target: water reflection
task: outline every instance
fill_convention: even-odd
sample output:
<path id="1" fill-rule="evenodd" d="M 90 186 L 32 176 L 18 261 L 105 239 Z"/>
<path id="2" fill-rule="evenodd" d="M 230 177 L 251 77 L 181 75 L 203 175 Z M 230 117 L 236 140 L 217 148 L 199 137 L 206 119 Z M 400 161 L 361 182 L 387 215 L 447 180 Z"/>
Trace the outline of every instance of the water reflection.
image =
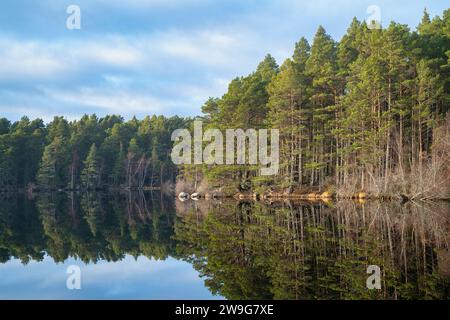
<path id="1" fill-rule="evenodd" d="M 197 270 L 207 277 L 206 284 L 211 291 L 232 299 L 449 299 L 450 254 L 448 250 L 450 230 L 450 208 L 448 203 L 419 204 L 413 203 L 404 204 L 375 202 L 361 203 L 348 202 L 330 203 L 296 203 L 288 202 L 265 204 L 252 202 L 230 203 L 199 203 L 189 204 L 179 203 L 178 210 L 180 217 L 175 226 L 175 236 L 178 241 L 177 248 L 181 255 L 188 256 Z M 379 265 L 382 271 L 382 290 L 367 290 L 366 283 L 368 265 Z"/>
<path id="2" fill-rule="evenodd" d="M 118 263 L 132 257 L 145 257 L 161 262 L 161 268 L 177 261 L 188 261 L 203 277 L 205 287 L 213 294 L 231 299 L 448 299 L 450 294 L 450 257 L 449 253 L 450 227 L 450 205 L 446 203 L 389 203 L 373 202 L 305 203 L 283 202 L 267 204 L 252 202 L 179 202 L 158 194 L 126 193 L 122 194 L 56 194 L 27 199 L 17 195 L 0 198 L 0 263 L 19 261 L 24 264 L 34 261 L 46 262 L 49 256 L 56 262 L 67 262 L 77 258 L 87 264 Z M 382 271 L 382 290 L 368 290 L 366 286 L 366 269 L 368 265 L 379 265 Z M 0 281 L 0 292 L 6 289 Z"/>
<path id="3" fill-rule="evenodd" d="M 172 201 L 153 201 L 151 196 L 142 194 L 84 194 L 80 196 L 73 194 L 53 194 L 45 196 L 41 196 L 31 200 L 26 200 L 21 196 L 5 199 L 0 203 L 0 261 L 4 262 L 13 257 L 19 258 L 23 263 L 27 263 L 30 259 L 39 261 L 43 259 L 45 252 L 57 262 L 62 262 L 71 257 L 77 257 L 87 264 L 101 260 L 116 261 L 123 259 L 126 254 L 136 257 L 141 255 L 157 259 L 166 259 L 169 255 L 175 256 L 175 244 L 172 239 L 175 214 Z"/>

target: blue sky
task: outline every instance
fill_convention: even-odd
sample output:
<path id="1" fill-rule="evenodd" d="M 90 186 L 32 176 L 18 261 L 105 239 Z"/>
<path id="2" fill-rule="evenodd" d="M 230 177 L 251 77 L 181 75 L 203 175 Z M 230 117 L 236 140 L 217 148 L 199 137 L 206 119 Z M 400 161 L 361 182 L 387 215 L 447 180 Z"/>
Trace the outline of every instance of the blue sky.
<path id="1" fill-rule="evenodd" d="M 318 26 L 322 25 L 337 41 L 343 35 L 353 16 L 365 21 L 368 16 L 367 9 L 370 5 L 379 5 L 383 26 L 392 20 L 407 24 L 414 29 L 420 20 L 425 6 L 433 17 L 448 8 L 448 2 L 441 0 L 418 1 L 332 0 L 303 1 L 299 0 L 93 0 L 5 0 L 0 3 L 0 116 L 16 121 L 23 115 L 51 120 L 54 115 L 63 115 L 70 119 L 78 118 L 85 113 L 95 113 L 100 116 L 108 114 L 122 114 L 126 119 L 136 115 L 139 119 L 149 114 L 180 115 L 198 115 L 202 104 L 209 96 L 221 96 L 226 90 L 228 82 L 235 77 L 251 73 L 267 53 L 271 53 L 280 64 L 292 54 L 294 44 L 302 35 L 311 40 Z M 81 9 L 81 30 L 67 30 L 66 25 L 66 7 L 76 3 Z"/>

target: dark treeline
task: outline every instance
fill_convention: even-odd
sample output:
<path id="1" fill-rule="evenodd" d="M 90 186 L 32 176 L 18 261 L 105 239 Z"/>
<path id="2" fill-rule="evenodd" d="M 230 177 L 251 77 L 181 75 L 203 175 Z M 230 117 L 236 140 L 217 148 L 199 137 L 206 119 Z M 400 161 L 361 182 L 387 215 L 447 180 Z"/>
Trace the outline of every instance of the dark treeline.
<path id="1" fill-rule="evenodd" d="M 101 118 L 85 115 L 79 120 L 70 122 L 62 117 L 56 117 L 46 126 L 41 119 L 30 121 L 26 116 L 16 122 L 12 123 L 6 119 L 0 119 L 0 190 L 35 189 L 36 185 L 40 190 L 73 189 L 91 190 L 109 188 L 138 188 L 159 186 L 165 181 L 175 181 L 175 169 L 170 157 L 172 145 L 171 138 L 172 131 L 185 125 L 186 120 L 178 117 L 167 118 L 162 116 L 147 117 L 142 120 L 133 119 L 126 122 L 119 116 L 108 116 Z"/>
<path id="2" fill-rule="evenodd" d="M 198 166 L 185 167 L 184 174 L 187 180 L 195 176 L 196 183 L 204 177 L 215 186 L 233 186 L 234 190 L 253 190 L 275 185 L 291 190 L 298 186 L 309 187 L 336 192 L 347 195 L 362 191 L 377 195 L 399 193 L 414 197 L 449 197 L 450 121 L 448 114 L 450 94 L 450 10 L 446 10 L 441 17 L 437 16 L 431 19 L 426 11 L 416 31 L 412 31 L 405 25 L 392 22 L 384 29 L 372 29 L 355 18 L 340 41 L 336 42 L 326 32 L 323 27 L 319 27 L 311 44 L 303 37 L 296 43 L 293 55 L 279 67 L 273 57 L 268 54 L 251 75 L 234 79 L 229 85 L 228 90 L 221 98 L 210 98 L 203 107 L 204 121 L 212 128 L 274 128 L 280 130 L 280 174 L 272 177 L 260 177 L 258 167 L 231 166 L 203 167 L 201 175 Z"/>

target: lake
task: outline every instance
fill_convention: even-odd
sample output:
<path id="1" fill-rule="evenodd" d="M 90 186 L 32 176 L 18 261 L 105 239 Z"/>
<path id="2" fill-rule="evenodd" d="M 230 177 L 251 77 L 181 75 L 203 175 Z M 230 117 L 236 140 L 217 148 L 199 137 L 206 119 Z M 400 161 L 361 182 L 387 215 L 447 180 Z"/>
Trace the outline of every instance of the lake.
<path id="1" fill-rule="evenodd" d="M 322 299 L 448 299 L 450 295 L 450 204 L 445 202 L 423 203 L 380 202 L 376 201 L 308 202 L 283 201 L 275 203 L 224 201 L 179 201 L 158 193 L 93 193 L 89 194 L 59 193 L 29 197 L 22 195 L 0 195 L 0 299 Z M 78 266 L 80 274 L 80 289 L 68 290 L 69 268 Z M 372 274 L 367 269 L 374 265 L 380 272 L 378 279 L 381 289 L 369 289 L 367 283 Z"/>

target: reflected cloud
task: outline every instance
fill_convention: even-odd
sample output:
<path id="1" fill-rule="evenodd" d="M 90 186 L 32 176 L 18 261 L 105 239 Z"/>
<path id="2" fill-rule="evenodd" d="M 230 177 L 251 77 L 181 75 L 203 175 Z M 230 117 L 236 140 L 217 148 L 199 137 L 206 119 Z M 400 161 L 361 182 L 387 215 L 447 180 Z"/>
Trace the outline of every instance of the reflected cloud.
<path id="1" fill-rule="evenodd" d="M 143 256 L 136 258 L 128 255 L 122 260 L 114 263 L 101 261 L 96 264 L 85 264 L 72 258 L 62 263 L 56 264 L 52 258 L 48 256 L 41 262 L 32 262 L 23 266 L 18 259 L 14 259 L 5 264 L 0 264 L 0 299 L 181 299 L 189 296 L 195 299 L 209 299 L 213 297 L 203 285 L 203 281 L 189 263 L 170 258 L 164 261 L 157 261 Z M 66 271 L 68 266 L 74 264 L 80 266 L 82 277 L 82 290 L 67 290 L 66 285 L 67 276 Z"/>

